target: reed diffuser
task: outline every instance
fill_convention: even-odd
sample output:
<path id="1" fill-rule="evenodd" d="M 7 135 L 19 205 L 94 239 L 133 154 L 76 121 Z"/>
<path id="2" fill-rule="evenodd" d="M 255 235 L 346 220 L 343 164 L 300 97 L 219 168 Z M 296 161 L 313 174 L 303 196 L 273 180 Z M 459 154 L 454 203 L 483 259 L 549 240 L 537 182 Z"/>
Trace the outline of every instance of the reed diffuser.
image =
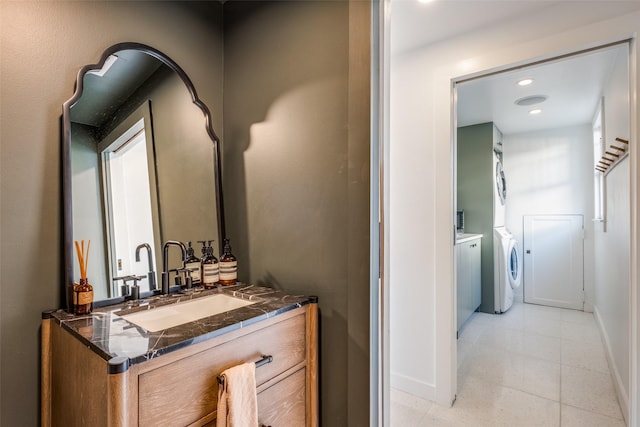
<path id="1" fill-rule="evenodd" d="M 75 241 L 75 246 L 80 268 L 80 278 L 79 283 L 74 284 L 73 300 L 74 308 L 74 314 L 79 315 L 91 314 L 93 307 L 93 287 L 89 283 L 87 277 L 88 258 L 90 246 L 90 242 L 89 240 L 85 249 L 85 242 L 83 239 L 81 242 Z"/>

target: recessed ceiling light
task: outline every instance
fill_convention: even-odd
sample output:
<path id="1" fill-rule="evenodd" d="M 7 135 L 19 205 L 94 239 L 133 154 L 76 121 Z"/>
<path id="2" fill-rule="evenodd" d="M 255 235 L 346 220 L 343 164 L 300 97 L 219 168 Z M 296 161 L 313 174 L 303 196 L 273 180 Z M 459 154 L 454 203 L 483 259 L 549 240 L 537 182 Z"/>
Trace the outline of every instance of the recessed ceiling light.
<path id="1" fill-rule="evenodd" d="M 539 104 L 547 100 L 547 96 L 543 95 L 536 95 L 532 96 L 529 96 L 515 100 L 515 104 L 522 106 L 528 106 L 536 104 Z"/>
<path id="2" fill-rule="evenodd" d="M 529 113 L 531 115 L 537 115 L 541 113 L 542 111 L 543 110 L 538 108 L 536 109 L 530 110 Z"/>
<path id="3" fill-rule="evenodd" d="M 526 86 L 531 84 L 532 82 L 533 84 L 533 79 L 529 78 L 525 78 L 518 81 L 517 84 L 520 86 Z"/>

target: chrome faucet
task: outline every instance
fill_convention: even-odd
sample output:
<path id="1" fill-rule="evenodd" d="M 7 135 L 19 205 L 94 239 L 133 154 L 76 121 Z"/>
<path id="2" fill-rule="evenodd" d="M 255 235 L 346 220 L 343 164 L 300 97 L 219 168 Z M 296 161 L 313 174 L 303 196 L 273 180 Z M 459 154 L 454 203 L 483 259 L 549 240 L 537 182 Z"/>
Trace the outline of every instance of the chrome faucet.
<path id="1" fill-rule="evenodd" d="M 148 260 L 148 275 L 147 275 L 149 286 L 149 290 L 152 291 L 156 290 L 157 286 L 156 285 L 156 275 L 153 269 L 153 259 L 152 250 L 149 244 L 143 243 L 136 247 L 135 256 L 135 261 L 140 263 L 140 250 L 144 248 L 147 250 Z"/>
<path id="2" fill-rule="evenodd" d="M 144 276 L 128 275 L 127 276 L 115 277 L 113 278 L 114 282 L 118 280 L 122 280 L 124 285 L 121 285 L 121 296 L 126 300 L 132 299 L 136 300 L 140 298 L 140 289 L 137 282 L 145 278 Z M 133 280 L 134 284 L 131 286 L 128 285 L 128 281 Z"/>
<path id="3" fill-rule="evenodd" d="M 169 294 L 169 278 L 168 255 L 168 250 L 170 246 L 177 246 L 181 249 L 182 255 L 182 266 L 183 268 L 187 258 L 187 251 L 185 246 L 182 242 L 169 240 L 170 241 L 165 242 L 163 248 L 163 259 L 162 282 L 162 294 L 167 295 Z"/>

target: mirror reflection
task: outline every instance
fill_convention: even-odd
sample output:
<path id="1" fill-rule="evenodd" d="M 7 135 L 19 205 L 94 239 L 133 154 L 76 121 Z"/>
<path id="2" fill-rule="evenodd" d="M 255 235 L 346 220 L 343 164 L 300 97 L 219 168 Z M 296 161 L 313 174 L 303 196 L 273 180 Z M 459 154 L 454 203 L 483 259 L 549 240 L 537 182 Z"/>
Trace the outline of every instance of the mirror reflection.
<path id="1" fill-rule="evenodd" d="M 79 73 L 76 94 L 68 103 L 68 113 L 64 116 L 69 154 L 68 162 L 71 200 L 65 202 L 71 213 L 65 216 L 66 242 L 83 239 L 92 241 L 88 270 L 89 279 L 94 288 L 96 301 L 121 296 L 122 277 L 138 276 L 141 293 L 159 288 L 159 271 L 162 267 L 162 242 L 170 240 L 192 243 L 196 257 L 201 257 L 201 241 L 214 240 L 219 243 L 222 237 L 222 214 L 220 206 L 218 141 L 210 127 L 208 110 L 198 99 L 186 74 L 169 59 L 148 47 L 129 44 L 124 48 L 105 52 L 104 60 L 99 66 L 87 66 Z M 73 254 L 67 251 L 67 275 L 73 267 L 73 277 L 79 277 L 77 263 L 73 262 Z M 177 250 L 168 264 L 173 268 L 182 266 Z M 67 286 L 74 279 L 67 277 Z"/>

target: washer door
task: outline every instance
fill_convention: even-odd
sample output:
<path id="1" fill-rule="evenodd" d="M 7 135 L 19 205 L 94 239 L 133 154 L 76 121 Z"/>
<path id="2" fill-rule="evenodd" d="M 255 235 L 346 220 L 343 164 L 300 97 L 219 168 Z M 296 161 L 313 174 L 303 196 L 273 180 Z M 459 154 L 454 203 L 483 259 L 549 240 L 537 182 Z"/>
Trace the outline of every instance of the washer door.
<path id="1" fill-rule="evenodd" d="M 502 162 L 497 160 L 496 165 L 495 177 L 496 183 L 496 187 L 500 202 L 501 205 L 504 205 L 506 200 L 506 183 L 505 176 L 503 170 Z"/>
<path id="2" fill-rule="evenodd" d="M 511 239 L 508 248 L 509 248 L 507 261 L 508 265 L 507 271 L 511 288 L 514 289 L 519 287 L 521 282 L 521 270 L 522 270 L 519 256 L 515 239 Z"/>

